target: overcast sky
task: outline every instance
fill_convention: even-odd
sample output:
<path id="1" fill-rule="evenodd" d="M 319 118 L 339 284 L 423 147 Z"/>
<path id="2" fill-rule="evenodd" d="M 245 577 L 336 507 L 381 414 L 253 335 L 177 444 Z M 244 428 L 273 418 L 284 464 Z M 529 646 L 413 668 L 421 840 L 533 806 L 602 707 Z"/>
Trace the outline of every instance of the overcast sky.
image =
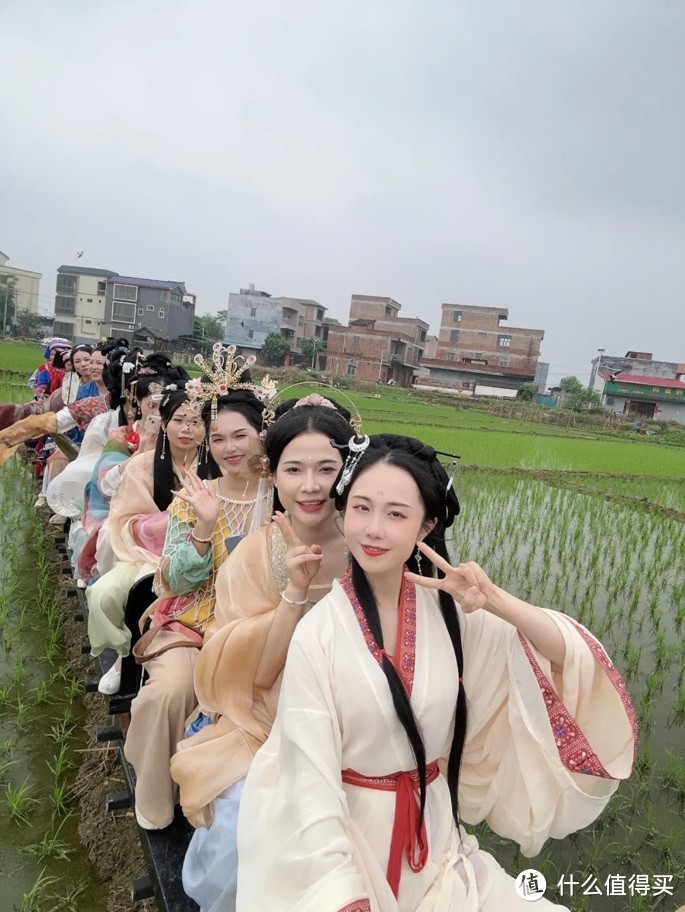
<path id="1" fill-rule="evenodd" d="M 351 293 L 390 295 L 402 304 L 401 316 L 422 316 L 437 332 L 442 301 L 509 308 L 509 325 L 545 329 L 541 359 L 551 362 L 550 382 L 572 372 L 585 379 L 598 346 L 621 356 L 629 349 L 650 350 L 659 359 L 685 362 L 685 2 L 680 0 L 267 0 L 4 0 L 0 13 L 3 59 L 0 89 L 0 248 L 15 266 L 40 271 L 42 309 L 53 310 L 55 269 L 84 249 L 81 264 L 138 276 L 183 280 L 197 295 L 200 314 L 226 308 L 228 293 L 250 283 L 273 294 L 314 298 L 345 322 Z"/>

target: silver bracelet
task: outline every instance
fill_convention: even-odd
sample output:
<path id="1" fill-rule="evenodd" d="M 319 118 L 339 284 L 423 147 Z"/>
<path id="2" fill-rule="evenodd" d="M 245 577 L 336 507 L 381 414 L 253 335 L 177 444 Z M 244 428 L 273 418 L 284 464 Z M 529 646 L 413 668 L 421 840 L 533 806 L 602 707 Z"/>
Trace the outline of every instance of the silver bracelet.
<path id="1" fill-rule="evenodd" d="M 294 606 L 303 606 L 307 603 L 308 599 L 305 599 L 301 601 L 293 600 L 287 597 L 284 592 L 281 595 L 281 599 L 288 604 Z"/>

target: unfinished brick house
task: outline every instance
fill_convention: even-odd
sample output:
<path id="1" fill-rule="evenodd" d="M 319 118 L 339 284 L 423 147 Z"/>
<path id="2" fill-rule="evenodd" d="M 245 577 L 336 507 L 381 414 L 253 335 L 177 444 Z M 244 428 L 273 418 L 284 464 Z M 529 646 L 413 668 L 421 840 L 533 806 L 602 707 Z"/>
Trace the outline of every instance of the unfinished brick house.
<path id="1" fill-rule="evenodd" d="M 508 309 L 443 303 L 441 324 L 437 344 L 431 346 L 430 355 L 422 360 L 422 372 L 416 383 L 423 386 L 456 389 L 468 392 L 476 392 L 488 389 L 519 389 L 524 382 L 532 382 L 535 377 L 544 330 L 503 326 L 509 315 Z"/>
<path id="2" fill-rule="evenodd" d="M 329 325 L 326 358 L 326 371 L 335 376 L 348 376 L 363 380 L 406 387 L 411 386 L 422 357 L 429 325 L 421 319 L 398 317 L 401 305 L 390 297 L 352 295 L 348 325 Z"/>

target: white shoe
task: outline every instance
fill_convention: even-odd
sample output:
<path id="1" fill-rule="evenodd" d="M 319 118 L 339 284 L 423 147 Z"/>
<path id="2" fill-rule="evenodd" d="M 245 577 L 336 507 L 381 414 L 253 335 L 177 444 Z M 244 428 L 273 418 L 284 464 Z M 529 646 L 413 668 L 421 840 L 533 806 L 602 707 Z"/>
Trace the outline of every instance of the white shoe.
<path id="1" fill-rule="evenodd" d="M 34 504 L 34 508 L 41 508 L 47 505 L 47 500 L 45 494 L 41 493 L 36 500 Z"/>
<path id="2" fill-rule="evenodd" d="M 87 587 L 87 586 L 86 582 L 79 578 L 78 578 L 76 582 L 76 584 L 79 589 L 84 589 L 84 591 Z"/>
<path id="3" fill-rule="evenodd" d="M 49 524 L 58 525 L 62 526 L 66 523 L 67 517 L 63 516 L 59 514 L 55 514 L 48 520 Z"/>
<path id="4" fill-rule="evenodd" d="M 152 823 L 139 812 L 136 807 L 135 814 L 136 820 L 139 826 L 143 829 L 150 831 L 156 831 L 161 830 L 167 827 L 159 827 Z"/>
<path id="5" fill-rule="evenodd" d="M 121 679 L 121 671 L 116 666 L 116 662 L 101 678 L 98 684 L 98 691 L 103 694 L 108 695 L 112 695 L 119 692 Z"/>

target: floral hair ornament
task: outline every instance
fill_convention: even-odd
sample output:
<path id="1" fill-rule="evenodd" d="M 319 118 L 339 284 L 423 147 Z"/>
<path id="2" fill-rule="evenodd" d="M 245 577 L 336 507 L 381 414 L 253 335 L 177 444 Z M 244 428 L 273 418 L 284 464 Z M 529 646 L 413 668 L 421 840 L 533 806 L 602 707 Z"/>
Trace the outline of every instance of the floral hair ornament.
<path id="1" fill-rule="evenodd" d="M 356 435 L 349 440 L 347 445 L 348 453 L 338 482 L 335 489 L 338 495 L 342 495 L 345 489 L 349 484 L 355 469 L 370 444 L 370 439 L 368 435 L 361 436 Z"/>
<path id="2" fill-rule="evenodd" d="M 262 402 L 266 402 L 276 393 L 276 383 L 266 375 L 259 384 L 243 381 L 242 376 L 257 362 L 254 355 L 247 357 L 236 355 L 236 345 L 225 346 L 218 342 L 213 345 L 211 361 L 206 361 L 202 354 L 195 355 L 194 362 L 203 372 L 204 379 L 195 378 L 186 384 L 186 391 L 194 411 L 199 415 L 207 403 L 211 403 L 210 415 L 212 426 L 217 423 L 217 400 L 231 391 L 240 389 L 250 391 Z"/>

